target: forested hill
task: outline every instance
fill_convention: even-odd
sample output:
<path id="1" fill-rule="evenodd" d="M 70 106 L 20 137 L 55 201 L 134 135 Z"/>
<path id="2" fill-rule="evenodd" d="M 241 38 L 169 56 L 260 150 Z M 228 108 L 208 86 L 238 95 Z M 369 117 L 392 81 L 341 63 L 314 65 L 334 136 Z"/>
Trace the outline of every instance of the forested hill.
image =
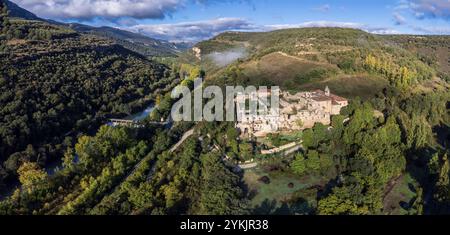
<path id="1" fill-rule="evenodd" d="M 10 1 L 6 0 L 1 0 L 5 2 L 8 8 L 10 17 L 14 17 L 26 19 L 31 20 L 39 20 L 41 19 L 34 14 L 20 7 L 16 4 Z"/>
<path id="2" fill-rule="evenodd" d="M 170 69 L 120 45 L 114 40 L 75 30 L 62 24 L 9 18 L 4 8 L 0 8 L 1 35 L 0 46 L 0 191 L 8 191 L 0 199 L 0 214 L 69 215 L 173 215 L 318 214 L 328 215 L 445 214 L 450 213 L 450 88 L 443 53 L 432 59 L 433 51 L 443 49 L 450 41 L 446 37 L 427 40 L 375 35 L 359 30 L 335 28 L 292 29 L 261 33 L 225 33 L 199 44 L 193 51 L 168 62 Z M 348 98 L 350 104 L 332 119 L 330 127 L 320 124 L 306 130 L 272 134 L 264 138 L 242 138 L 234 122 L 174 122 L 169 129 L 154 122 L 168 117 L 175 101 L 168 92 L 180 81 L 179 77 L 188 78 L 181 83 L 193 88 L 192 80 L 206 73 L 207 82 L 223 85 L 277 85 L 292 91 L 331 88 L 332 92 Z M 102 126 L 109 117 L 124 117 L 148 105 L 153 99 L 158 106 L 139 128 Z M 301 143 L 301 150 L 287 154 L 262 155 L 262 150 L 269 150 L 292 142 Z M 237 164 L 250 161 L 257 167 L 237 173 Z M 59 169 L 48 171 L 49 163 L 62 159 Z M 192 64 L 197 57 L 198 65 Z"/>
<path id="3" fill-rule="evenodd" d="M 67 26 L 73 29 L 78 32 L 87 33 L 99 36 L 108 38 L 123 46 L 128 49 L 132 50 L 145 56 L 153 57 L 154 56 L 162 56 L 175 57 L 179 53 L 187 49 L 185 45 L 181 44 L 177 44 L 171 43 L 167 41 L 158 40 L 139 34 L 115 28 L 109 27 L 93 27 L 85 25 L 79 24 L 68 24 Z"/>
<path id="4" fill-rule="evenodd" d="M 441 68 L 442 60 L 448 59 L 448 54 L 440 56 L 445 59 L 436 60 L 412 50 L 399 40 L 393 37 L 371 34 L 361 30 L 341 28 L 302 28 L 298 29 L 287 29 L 268 32 L 249 33 L 245 32 L 229 32 L 221 34 L 214 38 L 200 43 L 196 45 L 197 53 L 193 52 L 187 57 L 191 60 L 195 56 L 201 59 L 200 63 L 207 71 L 210 78 L 224 83 L 233 81 L 226 78 L 230 68 L 238 69 L 241 74 L 239 82 L 245 81 L 255 85 L 278 85 L 285 89 L 289 89 L 295 91 L 322 88 L 328 86 L 334 91 L 342 96 L 370 98 L 388 86 L 396 87 L 401 89 L 426 83 L 430 81 L 436 82 L 438 77 L 445 81 Z M 441 47 L 449 47 L 448 37 L 442 36 Z M 404 36 L 403 41 L 409 42 L 408 36 Z M 433 54 L 430 50 L 427 55 Z"/>
<path id="5" fill-rule="evenodd" d="M 449 56 L 450 36 L 410 36 L 406 35 L 390 36 L 370 34 L 361 30 L 337 28 L 302 28 L 259 33 L 227 32 L 207 41 L 199 43 L 186 58 L 192 60 L 196 57 L 199 65 L 206 69 L 209 82 L 221 85 L 275 85 L 293 92 L 323 89 L 328 85 L 332 92 L 349 98 L 350 104 L 340 115 L 333 117 L 332 128 L 320 125 L 302 132 L 303 150 L 296 154 L 294 160 L 275 158 L 267 161 L 266 171 L 258 176 L 271 175 L 270 180 L 277 180 L 277 174 L 291 172 L 297 175 L 295 179 L 321 177 L 326 182 L 305 190 L 296 191 L 287 204 L 296 213 L 303 214 L 304 210 L 298 211 L 298 203 L 309 208 L 307 214 L 448 214 L 450 210 L 449 177 L 450 112 Z M 245 156 L 246 142 L 229 144 L 236 156 Z M 275 137 L 275 144 L 282 140 L 281 135 Z M 329 175 L 335 168 L 337 173 Z M 284 193 L 281 201 L 286 202 Z"/>
<path id="6" fill-rule="evenodd" d="M 43 166 L 60 158 L 68 146 L 72 146 L 79 133 L 93 132 L 110 117 L 122 117 L 138 111 L 145 107 L 159 92 L 169 88 L 176 78 L 166 66 L 156 63 L 109 40 L 89 34 L 82 34 L 61 25 L 55 25 L 41 21 L 32 21 L 15 18 L 11 19 L 2 11 L 1 19 L 2 25 L 0 60 L 0 190 L 11 180 L 15 178 L 18 167 L 25 161 L 37 162 Z"/>
<path id="7" fill-rule="evenodd" d="M 416 55 L 419 58 L 427 64 L 435 68 L 439 73 L 438 75 L 450 82 L 450 36 L 442 35 L 443 36 L 432 35 L 434 36 L 429 36 L 401 35 L 386 35 L 382 36 L 387 40 L 396 44 Z"/>
<path id="8" fill-rule="evenodd" d="M 154 39 L 140 34 L 110 27 L 94 27 L 86 25 L 74 23 L 63 23 L 51 20 L 43 19 L 11 2 L 7 0 L 1 0 L 5 2 L 8 8 L 10 17 L 21 18 L 21 19 L 43 21 L 49 23 L 68 27 L 79 33 L 87 33 L 109 39 L 122 46 L 128 49 L 148 57 L 161 56 L 174 57 L 179 53 L 189 48 L 189 45 L 181 44 L 177 44 L 166 41 Z"/>

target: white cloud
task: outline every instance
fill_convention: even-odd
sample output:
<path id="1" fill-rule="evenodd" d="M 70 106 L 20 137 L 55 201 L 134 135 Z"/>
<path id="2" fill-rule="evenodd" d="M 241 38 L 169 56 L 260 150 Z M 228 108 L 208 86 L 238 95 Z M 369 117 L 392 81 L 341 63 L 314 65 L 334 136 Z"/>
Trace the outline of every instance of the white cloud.
<path id="1" fill-rule="evenodd" d="M 155 38 L 173 41 L 187 41 L 192 42 L 199 41 L 213 37 L 225 31 L 244 30 L 256 30 L 258 27 L 244 19 L 238 18 L 220 18 L 212 20 L 171 24 L 143 25 L 137 25 L 131 27 L 128 29 Z"/>
<path id="2" fill-rule="evenodd" d="M 415 17 L 420 19 L 429 18 L 441 18 L 446 20 L 450 20 L 450 0 L 402 0 L 400 4 L 396 9 L 401 10 L 411 10 Z"/>
<path id="3" fill-rule="evenodd" d="M 90 20 L 96 18 L 101 18 L 116 22 L 120 18 L 149 19 L 162 19 L 183 8 L 189 3 L 205 6 L 225 2 L 252 3 L 252 0 L 11 0 L 20 6 L 32 12 L 41 17 L 60 20 L 65 19 Z"/>
<path id="4" fill-rule="evenodd" d="M 407 23 L 407 22 L 406 18 L 401 15 L 400 13 L 396 12 L 393 13 L 394 20 L 396 25 L 403 25 Z"/>
<path id="5" fill-rule="evenodd" d="M 226 66 L 234 62 L 239 59 L 243 58 L 247 56 L 247 51 L 243 48 L 237 48 L 222 52 L 214 52 L 206 56 L 209 58 L 214 62 L 217 66 L 222 67 Z"/>
<path id="6" fill-rule="evenodd" d="M 183 41 L 188 42 L 196 42 L 208 39 L 227 31 L 248 31 L 252 32 L 259 31 L 268 31 L 291 28 L 324 27 L 354 28 L 363 30 L 367 32 L 378 34 L 398 34 L 398 32 L 389 28 L 381 27 L 372 27 L 368 25 L 358 23 L 348 22 L 318 21 L 314 21 L 295 24 L 263 25 L 256 25 L 244 19 L 238 18 L 220 18 L 211 20 L 192 22 L 187 22 L 172 24 L 164 24 L 148 25 L 142 24 L 126 28 L 125 29 L 140 33 L 154 38 L 167 40 L 175 42 L 179 42 Z"/>
<path id="7" fill-rule="evenodd" d="M 413 29 L 419 32 L 430 35 L 449 35 L 450 33 L 450 27 L 440 26 L 430 26 L 428 27 L 424 26 L 420 26 L 414 25 L 416 26 L 409 26 Z"/>
<path id="8" fill-rule="evenodd" d="M 298 24 L 291 24 L 273 25 L 269 25 L 264 27 L 269 30 L 274 30 L 290 28 L 295 28 L 318 27 L 328 27 L 349 28 L 360 29 L 370 33 L 381 34 L 396 34 L 400 33 L 392 29 L 384 27 L 375 27 L 364 24 L 351 22 L 344 22 L 324 21 L 309 21 L 311 22 L 306 22 Z"/>
<path id="9" fill-rule="evenodd" d="M 293 28 L 317 27 L 332 27 L 353 28 L 358 28 L 362 27 L 362 24 L 349 22 L 343 22 L 323 21 L 309 21 L 311 22 L 307 22 L 296 24 L 289 24 L 269 25 L 265 26 L 269 29 L 276 30 L 280 29 Z"/>
<path id="10" fill-rule="evenodd" d="M 441 19 L 445 21 L 443 22 L 450 20 L 450 0 L 401 0 L 398 6 L 394 8 L 395 12 L 393 14 L 394 20 L 396 23 L 396 25 L 401 25 L 405 26 L 409 28 L 415 32 L 421 34 L 444 35 L 450 34 L 450 27 L 447 25 L 440 25 L 435 23 L 426 25 L 421 25 L 420 21 L 412 22 L 408 22 L 403 15 L 408 13 L 420 20 L 425 19 Z"/>
<path id="11" fill-rule="evenodd" d="M 181 7 L 183 7 L 185 0 L 13 0 L 15 3 L 24 8 L 31 11 L 41 17 L 59 19 L 91 19 L 97 17 L 111 18 L 124 17 L 130 17 L 140 19 L 148 18 L 161 19 L 177 10 Z"/>
<path id="12" fill-rule="evenodd" d="M 332 7 L 328 4 L 325 4 L 320 6 L 316 8 L 313 9 L 315 10 L 323 12 L 328 12 L 331 8 Z"/>

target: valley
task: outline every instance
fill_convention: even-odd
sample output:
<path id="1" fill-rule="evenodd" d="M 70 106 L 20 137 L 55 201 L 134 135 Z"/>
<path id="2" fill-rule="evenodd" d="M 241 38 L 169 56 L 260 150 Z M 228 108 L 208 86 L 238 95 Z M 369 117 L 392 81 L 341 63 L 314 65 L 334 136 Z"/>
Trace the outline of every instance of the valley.
<path id="1" fill-rule="evenodd" d="M 264 32 L 225 32 L 198 43 L 174 43 L 111 27 L 97 27 L 42 19 L 14 4 L 2 1 L 0 47 L 0 192 L 5 196 L 0 199 L 0 215 L 378 215 L 421 215 L 450 213 L 449 175 L 450 113 L 449 53 L 450 36 L 380 35 L 357 29 L 329 27 L 311 27 L 275 30 Z M 272 119 L 250 124 L 235 122 L 171 122 L 171 109 L 178 100 L 171 97 L 172 90 L 180 84 L 194 90 L 194 78 L 205 78 L 205 86 L 279 86 L 284 93 L 286 116 L 276 124 Z M 327 119 L 311 118 L 314 113 Z"/>

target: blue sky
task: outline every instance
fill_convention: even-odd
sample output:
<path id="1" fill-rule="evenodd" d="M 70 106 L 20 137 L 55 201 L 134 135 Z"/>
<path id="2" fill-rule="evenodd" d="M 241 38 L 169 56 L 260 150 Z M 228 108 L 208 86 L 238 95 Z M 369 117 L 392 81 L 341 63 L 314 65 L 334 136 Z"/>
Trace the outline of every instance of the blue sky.
<path id="1" fill-rule="evenodd" d="M 450 0 L 312 0 L 11 0 L 41 17 L 68 22 L 78 22 L 97 26 L 106 25 L 142 33 L 156 38 L 174 41 L 197 41 L 209 38 L 221 32 L 230 30 L 247 31 L 265 31 L 282 28 L 301 27 L 320 27 L 325 26 L 358 28 L 373 33 L 437 34 L 450 34 Z"/>

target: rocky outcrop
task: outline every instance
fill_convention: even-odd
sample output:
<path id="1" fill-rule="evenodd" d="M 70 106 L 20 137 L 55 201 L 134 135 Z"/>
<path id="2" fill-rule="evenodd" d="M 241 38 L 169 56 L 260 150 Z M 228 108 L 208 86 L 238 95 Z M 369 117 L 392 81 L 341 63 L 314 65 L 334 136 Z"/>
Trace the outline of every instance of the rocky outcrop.
<path id="1" fill-rule="evenodd" d="M 200 60 L 202 60 L 202 51 L 201 49 L 197 47 L 193 47 L 192 50 L 193 51 L 195 56 Z"/>

